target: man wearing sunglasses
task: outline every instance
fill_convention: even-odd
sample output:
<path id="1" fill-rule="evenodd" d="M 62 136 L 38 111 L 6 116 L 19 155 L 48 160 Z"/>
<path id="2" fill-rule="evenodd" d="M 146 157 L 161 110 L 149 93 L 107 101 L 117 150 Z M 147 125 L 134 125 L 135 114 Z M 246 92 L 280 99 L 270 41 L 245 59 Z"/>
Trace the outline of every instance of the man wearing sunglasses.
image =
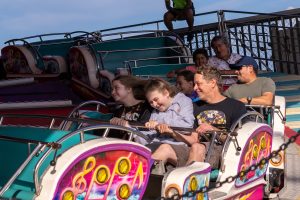
<path id="1" fill-rule="evenodd" d="M 246 104 L 253 105 L 263 105 L 268 106 L 273 104 L 274 95 L 275 91 L 275 84 L 273 80 L 269 78 L 263 77 L 258 77 L 257 74 L 258 70 L 258 66 L 256 62 L 252 57 L 245 56 L 238 60 L 235 64 L 229 65 L 232 70 L 235 70 L 238 79 L 238 83 L 231 86 L 224 92 L 226 96 L 237 99 Z"/>

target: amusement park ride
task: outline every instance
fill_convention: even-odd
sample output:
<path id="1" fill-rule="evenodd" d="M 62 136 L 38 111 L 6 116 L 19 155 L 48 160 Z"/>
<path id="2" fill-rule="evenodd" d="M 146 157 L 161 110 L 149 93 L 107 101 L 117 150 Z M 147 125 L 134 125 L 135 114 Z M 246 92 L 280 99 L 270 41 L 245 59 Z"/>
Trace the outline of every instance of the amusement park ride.
<path id="1" fill-rule="evenodd" d="M 98 33 L 77 32 L 64 34 L 64 39 L 49 40 L 41 39 L 49 35 L 42 35 L 8 41 L 6 46 L 1 50 L 4 69 L 8 78 L 6 88 L 0 88 L 0 92 L 13 91 L 15 96 L 28 95 L 23 88 L 30 87 L 38 87 L 43 84 L 50 84 L 40 93 L 37 101 L 30 99 L 26 102 L 6 102 L 8 107 L 0 111 L 0 197 L 4 199 L 35 199 L 39 200 L 52 199 L 58 200 L 93 199 L 222 199 L 253 199 L 273 198 L 284 187 L 285 159 L 285 148 L 280 147 L 284 143 L 285 115 L 285 97 L 276 96 L 274 105 L 266 107 L 258 105 L 239 119 L 229 130 L 207 132 L 210 143 L 207 160 L 215 143 L 222 144 L 222 154 L 219 169 L 212 169 L 208 162 L 195 162 L 187 166 L 175 168 L 162 175 L 150 174 L 153 163 L 150 149 L 133 141 L 136 136 L 144 137 L 138 126 L 131 128 L 110 125 L 108 121 L 112 115 L 108 112 L 107 105 L 111 102 L 109 78 L 99 74 L 100 70 L 106 70 L 114 73 L 123 69 L 131 74 L 145 78 L 155 76 L 164 78 L 169 71 L 191 65 L 191 52 L 179 36 L 163 31 L 144 31 L 102 35 Z M 71 101 L 67 92 L 57 94 L 51 85 L 60 82 L 62 87 L 69 86 L 77 93 Z M 120 131 L 129 137 L 125 140 L 109 137 L 112 131 Z M 92 117 L 88 119 L 79 118 L 83 112 Z M 38 112 L 32 112 L 31 108 L 21 105 L 28 105 L 28 101 Z M 226 135 L 225 141 L 220 141 L 219 134 Z M 26 41 L 35 37 L 38 41 L 31 43 Z M 96 99 L 100 101 L 82 101 L 83 95 L 87 100 Z M 38 88 L 29 95 L 38 95 Z M 49 106 L 49 96 L 54 106 Z M 263 110 L 261 113 L 253 110 Z"/>

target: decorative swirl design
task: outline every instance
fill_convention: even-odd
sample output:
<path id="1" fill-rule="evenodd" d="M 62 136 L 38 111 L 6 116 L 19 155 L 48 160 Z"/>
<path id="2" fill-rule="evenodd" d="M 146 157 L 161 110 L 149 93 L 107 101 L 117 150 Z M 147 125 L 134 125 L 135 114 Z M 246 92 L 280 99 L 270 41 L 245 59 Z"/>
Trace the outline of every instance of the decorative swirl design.
<path id="1" fill-rule="evenodd" d="M 240 164 L 239 171 L 243 171 L 247 169 L 249 167 L 254 164 L 257 164 L 261 159 L 266 157 L 270 154 L 271 148 L 271 143 L 272 139 L 270 134 L 267 132 L 260 132 L 252 138 L 251 139 L 248 144 L 248 147 L 245 149 L 244 156 L 242 156 L 242 163 Z M 265 173 L 267 163 L 260 165 L 259 168 L 255 171 L 251 171 L 246 174 L 248 175 L 241 174 L 240 178 L 236 181 L 237 185 L 242 185 L 246 183 L 259 177 Z"/>
<path id="2" fill-rule="evenodd" d="M 101 187 L 102 194 L 100 199 L 107 199 L 110 192 L 112 188 L 116 188 L 116 197 L 119 199 L 128 199 L 131 195 L 133 191 L 135 185 L 138 181 L 137 189 L 140 189 L 144 181 L 144 177 L 143 162 L 139 161 L 135 170 L 136 170 L 133 177 L 130 182 L 126 181 L 125 184 L 120 177 L 124 177 L 129 174 L 132 170 L 132 164 L 129 158 L 130 158 L 131 154 L 130 153 L 127 157 L 123 156 L 119 158 L 114 164 L 114 165 L 111 171 L 109 166 L 103 165 L 96 166 L 96 159 L 93 155 L 89 157 L 85 160 L 81 170 L 72 178 L 72 182 L 71 187 L 64 188 L 60 196 L 60 200 L 73 200 L 77 199 L 79 195 L 84 197 L 86 199 L 90 198 L 91 193 L 95 191 L 95 188 Z M 123 180 L 131 180 L 126 178 Z"/>

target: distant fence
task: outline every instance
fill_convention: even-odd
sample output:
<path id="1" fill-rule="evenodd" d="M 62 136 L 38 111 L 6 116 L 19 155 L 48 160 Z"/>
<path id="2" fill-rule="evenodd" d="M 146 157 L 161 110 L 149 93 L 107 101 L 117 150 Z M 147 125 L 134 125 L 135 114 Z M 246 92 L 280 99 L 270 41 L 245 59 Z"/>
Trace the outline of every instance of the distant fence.
<path id="1" fill-rule="evenodd" d="M 289 73 L 290 74 L 300 74 L 300 9 L 295 9 L 273 13 L 262 13 L 224 10 L 202 13 L 195 15 L 194 39 L 189 45 L 192 52 L 197 48 L 207 48 L 211 56 L 213 52 L 210 47 L 210 43 L 212 38 L 217 35 L 223 34 L 227 35 L 231 45 L 232 52 L 254 57 L 258 62 L 260 69 Z M 100 30 L 101 33 L 106 33 L 119 31 L 140 30 L 147 29 L 166 30 L 162 20 L 114 28 L 110 29 Z M 187 28 L 181 28 L 174 31 L 184 39 L 187 37 Z M 198 25 L 201 23 L 211 20 L 209 23 Z M 242 18 L 240 16 L 248 16 Z"/>

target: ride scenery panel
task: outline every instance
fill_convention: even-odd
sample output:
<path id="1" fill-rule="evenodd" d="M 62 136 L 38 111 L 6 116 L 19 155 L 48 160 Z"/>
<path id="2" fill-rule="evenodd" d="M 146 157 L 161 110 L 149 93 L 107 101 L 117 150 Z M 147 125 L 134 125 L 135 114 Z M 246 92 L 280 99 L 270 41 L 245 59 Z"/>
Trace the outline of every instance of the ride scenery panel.
<path id="1" fill-rule="evenodd" d="M 269 132 L 265 131 L 258 131 L 252 135 L 248 141 L 243 151 L 238 169 L 238 171 L 244 171 L 252 165 L 257 164 L 261 161 L 260 160 L 269 156 L 271 152 L 272 139 L 272 135 Z M 236 187 L 240 187 L 249 183 L 263 176 L 266 172 L 268 166 L 268 162 L 264 163 L 266 164 L 261 165 L 254 170 L 249 172 L 243 176 L 241 176 L 237 179 L 235 183 Z"/>
<path id="2" fill-rule="evenodd" d="M 188 192 L 194 192 L 206 186 L 207 188 L 209 185 L 209 181 L 210 177 L 209 173 L 205 174 L 201 174 L 195 173 L 197 174 L 194 174 L 187 179 L 184 185 L 183 194 L 187 193 Z M 206 193 L 204 193 L 200 192 L 202 193 L 197 193 L 194 197 L 190 198 L 182 198 L 187 200 L 189 199 L 196 200 L 200 199 L 205 200 L 209 199 L 208 198 L 208 194 Z"/>
<path id="3" fill-rule="evenodd" d="M 149 174 L 149 168 L 150 166 L 148 159 L 136 153 L 122 150 L 116 150 L 114 151 L 104 152 L 89 156 L 79 161 L 70 169 L 65 174 L 61 179 L 58 185 L 55 195 L 53 199 L 58 200 L 93 199 L 140 199 L 143 193 L 147 183 Z"/>
<path id="4" fill-rule="evenodd" d="M 228 200 L 238 200 L 236 199 L 243 200 L 254 200 L 263 199 L 264 193 L 264 185 L 259 185 L 259 186 L 252 188 L 246 191 L 232 197 L 225 199 Z"/>

